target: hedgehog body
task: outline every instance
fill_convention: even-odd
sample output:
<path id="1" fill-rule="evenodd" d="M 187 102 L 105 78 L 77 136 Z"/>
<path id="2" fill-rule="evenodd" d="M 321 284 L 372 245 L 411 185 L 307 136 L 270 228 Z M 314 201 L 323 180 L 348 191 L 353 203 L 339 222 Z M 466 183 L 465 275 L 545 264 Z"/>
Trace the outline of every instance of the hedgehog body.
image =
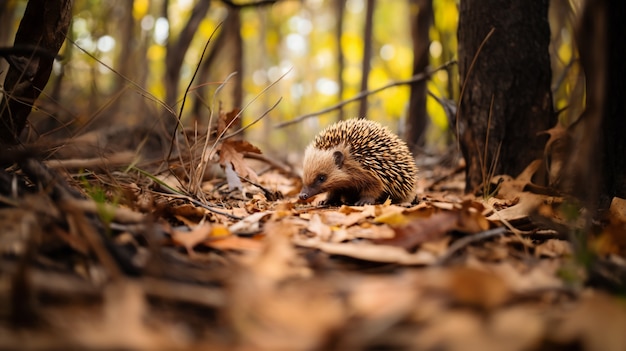
<path id="1" fill-rule="evenodd" d="M 351 119 L 333 124 L 319 133 L 305 151 L 303 170 L 303 188 L 299 195 L 300 200 L 305 200 L 315 195 L 327 192 L 326 204 L 335 204 L 346 203 L 360 205 L 382 202 L 389 198 L 396 203 L 412 201 L 415 196 L 415 184 L 417 176 L 417 168 L 414 159 L 405 142 L 385 127 L 376 122 L 359 119 Z"/>

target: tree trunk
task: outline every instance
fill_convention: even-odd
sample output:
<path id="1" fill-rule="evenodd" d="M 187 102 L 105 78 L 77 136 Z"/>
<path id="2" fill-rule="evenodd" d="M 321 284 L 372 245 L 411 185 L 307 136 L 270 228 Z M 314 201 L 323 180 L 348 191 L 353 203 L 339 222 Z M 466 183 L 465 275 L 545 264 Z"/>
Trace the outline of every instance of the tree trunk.
<path id="1" fill-rule="evenodd" d="M 433 21 L 432 4 L 432 0 L 412 0 L 410 4 L 411 10 L 411 31 L 414 57 L 413 62 L 413 75 L 425 72 L 429 64 L 429 48 L 430 44 L 429 31 Z M 422 81 L 412 83 L 410 93 L 408 117 L 406 123 L 406 134 L 405 138 L 410 149 L 414 151 L 415 147 L 423 145 L 425 132 L 427 125 L 426 100 L 427 96 L 427 80 L 420 80 Z"/>
<path id="2" fill-rule="evenodd" d="M 461 79 L 461 92 L 457 130 L 461 149 L 467 163 L 466 176 L 466 191 L 474 191 L 495 174 L 517 175 L 532 161 L 541 157 L 545 141 L 545 137 L 538 137 L 537 133 L 550 128 L 557 122 L 553 111 L 551 91 L 551 72 L 549 56 L 550 31 L 547 19 L 549 0 L 532 1 L 522 0 L 501 1 L 497 0 L 461 0 L 458 34 L 459 42 L 459 71 Z"/>
<path id="3" fill-rule="evenodd" d="M 337 63 L 337 79 L 338 89 L 337 93 L 338 101 L 343 101 L 344 87 L 343 73 L 345 69 L 345 56 L 344 54 L 341 40 L 343 35 L 343 26 L 344 20 L 345 6 L 346 0 L 335 0 L 336 9 L 336 23 L 335 34 L 337 46 L 336 48 L 337 52 L 337 57 L 336 55 Z M 337 112 L 337 120 L 344 120 L 344 111 L 342 107 L 340 107 Z"/>
<path id="4" fill-rule="evenodd" d="M 206 15 L 210 6 L 210 0 L 199 0 L 195 5 L 189 19 L 176 40 L 170 37 L 167 44 L 165 81 L 166 95 L 166 105 L 177 111 L 175 107 L 178 99 L 180 72 L 185 56 L 191 44 L 191 42 L 202 20 Z M 168 112 L 165 114 L 164 123 L 167 131 L 173 134 L 178 125 L 178 121 L 177 116 L 173 116 Z M 166 7 L 164 12 L 167 13 Z"/>
<path id="5" fill-rule="evenodd" d="M 585 5 L 577 38 L 579 48 L 581 65 L 585 73 L 586 85 L 586 108 L 579 120 L 570 129 L 573 138 L 569 148 L 570 157 L 562 175 L 564 182 L 561 187 L 582 199 L 592 212 L 608 208 L 613 197 L 626 198 L 626 139 L 623 134 L 626 130 L 626 71 L 623 61 L 626 56 L 626 44 L 623 39 L 623 33 L 626 33 L 626 22 L 622 19 L 626 9 L 626 3 L 621 0 L 588 0 Z"/>
<path id="6" fill-rule="evenodd" d="M 364 43 L 363 55 L 361 85 L 361 92 L 364 92 L 368 90 L 368 79 L 371 66 L 372 47 L 373 35 L 372 37 L 373 27 L 373 14 L 374 12 L 375 0 L 367 0 L 366 5 L 366 14 L 363 39 Z M 368 106 L 367 96 L 364 96 L 360 101 L 358 116 L 358 118 L 366 118 Z"/>
<path id="7" fill-rule="evenodd" d="M 11 64 L 4 83 L 4 93 L 0 109 L 0 144 L 18 144 L 20 134 L 24 128 L 33 105 L 48 82 L 55 57 L 64 42 L 71 19 L 71 0 L 29 0 L 15 37 L 14 47 L 37 47 L 44 51 L 44 54 L 35 52 L 31 55 L 20 54 L 12 55 L 9 60 Z"/>

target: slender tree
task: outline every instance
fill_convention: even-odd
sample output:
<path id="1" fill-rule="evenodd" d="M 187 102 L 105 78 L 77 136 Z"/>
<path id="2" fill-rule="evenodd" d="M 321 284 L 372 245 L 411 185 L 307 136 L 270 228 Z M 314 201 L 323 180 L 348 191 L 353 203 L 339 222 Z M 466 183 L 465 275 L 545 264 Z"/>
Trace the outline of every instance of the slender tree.
<path id="1" fill-rule="evenodd" d="M 165 79 L 166 97 L 165 101 L 168 106 L 175 107 L 179 96 L 179 88 L 180 72 L 184 59 L 185 55 L 189 48 L 192 40 L 202 20 L 206 15 L 210 7 L 210 0 L 199 0 L 192 9 L 190 17 L 181 31 L 176 38 L 170 37 L 167 42 Z M 167 113 L 164 119 L 165 126 L 170 134 L 174 131 L 178 123 L 176 116 L 172 116 Z M 163 7 L 164 15 L 167 15 L 167 7 Z M 167 6 L 167 0 L 163 6 Z"/>
<path id="2" fill-rule="evenodd" d="M 371 66 L 372 47 L 373 35 L 372 37 L 373 27 L 373 17 L 375 4 L 375 0 L 367 0 L 366 7 L 366 15 L 365 20 L 363 42 L 364 40 L 363 57 L 362 66 L 361 89 L 362 92 L 367 91 L 369 74 Z M 360 100 L 358 118 L 366 118 L 368 106 L 367 99 L 367 95 Z"/>
<path id="3" fill-rule="evenodd" d="M 342 45 L 343 28 L 345 8 L 345 4 L 346 0 L 335 0 L 336 7 L 335 9 L 337 18 L 336 23 L 335 34 L 337 49 L 337 77 L 338 89 L 337 93 L 338 101 L 342 101 L 344 92 L 344 86 L 343 73 L 345 69 L 345 58 Z M 338 120 L 344 120 L 344 112 L 343 108 L 338 108 Z"/>
<path id="4" fill-rule="evenodd" d="M 414 56 L 413 61 L 413 75 L 425 72 L 429 64 L 429 48 L 430 44 L 429 31 L 433 23 L 432 0 L 411 0 L 410 5 L 410 11 L 411 35 L 412 39 Z M 406 121 L 406 134 L 405 138 L 411 150 L 418 146 L 423 145 L 424 141 L 425 130 L 427 126 L 426 101 L 427 95 L 427 80 L 423 80 L 412 83 L 410 92 L 408 117 Z"/>

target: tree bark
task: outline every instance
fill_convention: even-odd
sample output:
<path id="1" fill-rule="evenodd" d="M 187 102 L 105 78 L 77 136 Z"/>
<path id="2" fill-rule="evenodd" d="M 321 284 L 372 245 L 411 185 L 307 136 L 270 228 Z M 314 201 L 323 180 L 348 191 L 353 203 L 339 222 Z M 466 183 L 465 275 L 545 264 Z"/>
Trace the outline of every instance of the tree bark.
<path id="1" fill-rule="evenodd" d="M 556 117 L 553 111 L 551 91 L 551 72 L 549 56 L 550 31 L 547 19 L 549 0 L 532 1 L 522 0 L 501 1 L 497 0 L 461 0 L 458 34 L 459 42 L 459 71 L 461 79 L 461 92 L 457 130 L 461 149 L 466 161 L 466 191 L 475 191 L 493 175 L 500 174 L 518 175 L 531 161 L 541 157 L 545 141 L 545 137 L 539 137 L 538 132 L 546 130 L 555 125 Z"/>
<path id="2" fill-rule="evenodd" d="M 19 136 L 24 128 L 33 105 L 43 90 L 49 79 L 55 57 L 65 40 L 71 17 L 72 0 L 29 0 L 25 12 L 17 31 L 14 43 L 14 47 L 36 47 L 45 51 L 45 55 L 33 51 L 32 55 L 19 54 L 13 55 L 9 58 L 10 64 L 4 83 L 4 92 L 0 109 L 0 144 L 15 144 L 19 142 Z"/>
<path id="3" fill-rule="evenodd" d="M 411 10 L 411 32 L 414 56 L 413 63 L 413 75 L 425 72 L 429 64 L 429 48 L 430 44 L 429 31 L 433 21 L 432 4 L 432 0 L 412 0 L 410 4 Z M 424 137 L 427 124 L 426 102 L 427 96 L 427 80 L 420 80 L 422 81 L 412 83 L 410 92 L 408 117 L 406 121 L 406 134 L 405 139 L 410 149 L 414 151 L 415 147 L 424 145 Z"/>

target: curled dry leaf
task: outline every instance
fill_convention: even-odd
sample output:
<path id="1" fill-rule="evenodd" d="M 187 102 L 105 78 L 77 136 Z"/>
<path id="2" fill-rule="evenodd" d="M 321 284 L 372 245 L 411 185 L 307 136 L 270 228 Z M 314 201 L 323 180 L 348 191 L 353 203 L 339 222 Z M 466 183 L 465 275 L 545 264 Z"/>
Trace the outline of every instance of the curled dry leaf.
<path id="1" fill-rule="evenodd" d="M 219 163 L 225 166 L 229 163 L 232 164 L 235 171 L 239 176 L 251 179 L 251 180 L 256 182 L 258 181 L 258 177 L 255 171 L 247 165 L 244 159 L 244 152 L 261 153 L 261 152 L 258 148 L 246 141 L 242 140 L 233 140 L 229 139 L 222 142 L 219 147 Z"/>

